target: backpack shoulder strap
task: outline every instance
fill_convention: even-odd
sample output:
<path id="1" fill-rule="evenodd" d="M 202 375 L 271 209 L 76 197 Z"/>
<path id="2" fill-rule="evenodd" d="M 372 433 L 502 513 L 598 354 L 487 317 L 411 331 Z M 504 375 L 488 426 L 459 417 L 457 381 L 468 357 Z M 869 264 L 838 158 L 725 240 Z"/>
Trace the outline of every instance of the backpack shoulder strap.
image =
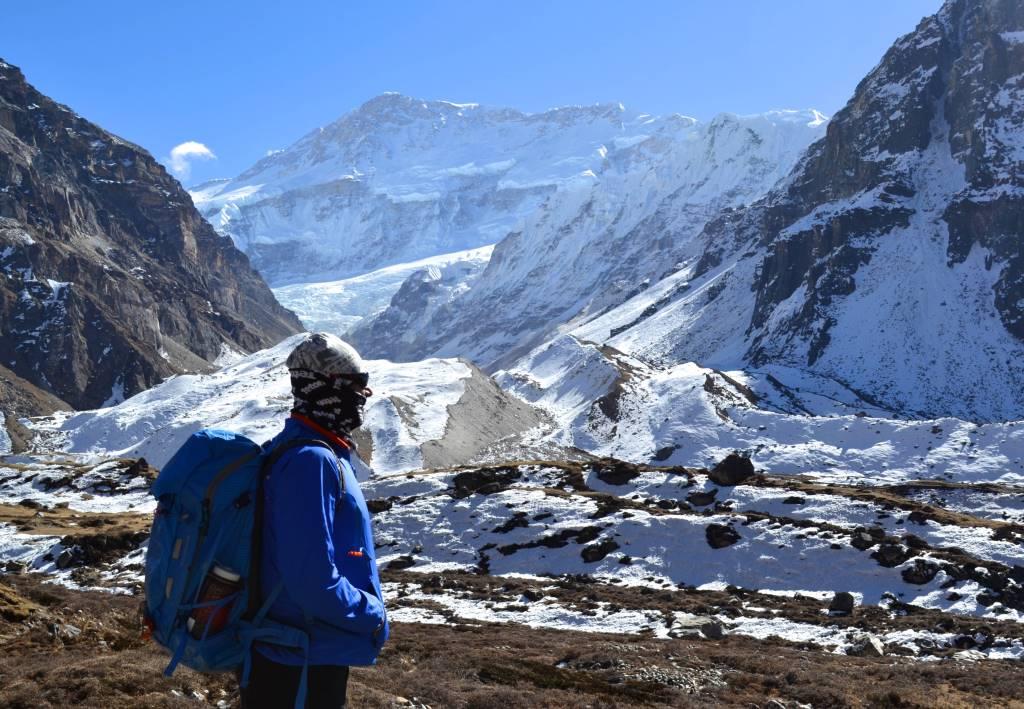
<path id="1" fill-rule="evenodd" d="M 310 438 L 295 438 L 286 441 L 276 446 L 269 454 L 264 464 L 264 473 L 268 472 L 279 460 L 286 452 L 297 447 L 308 446 L 313 446 L 325 448 L 336 458 L 337 458 L 333 448 L 326 442 L 320 439 Z"/>
<path id="2" fill-rule="evenodd" d="M 261 468 L 254 510 L 254 520 L 252 532 L 252 550 L 250 572 L 252 584 L 247 615 L 250 618 L 258 617 L 263 600 L 261 572 L 261 560 L 263 548 L 262 532 L 264 513 L 263 485 L 266 477 L 274 466 L 287 451 L 304 446 L 312 446 L 326 448 L 335 459 L 339 470 L 339 478 L 343 494 L 345 490 L 344 476 L 333 448 L 323 440 L 311 438 L 294 438 L 277 445 L 266 457 Z M 281 589 L 272 590 L 272 595 L 276 595 Z M 269 442 L 263 446 L 265 450 Z"/>

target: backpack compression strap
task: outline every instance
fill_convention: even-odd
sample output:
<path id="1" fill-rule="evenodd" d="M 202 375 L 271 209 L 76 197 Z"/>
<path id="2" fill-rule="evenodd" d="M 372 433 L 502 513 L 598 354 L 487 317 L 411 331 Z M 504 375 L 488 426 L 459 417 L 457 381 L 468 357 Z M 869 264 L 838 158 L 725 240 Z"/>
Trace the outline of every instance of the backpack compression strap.
<path id="1" fill-rule="evenodd" d="M 324 447 L 337 459 L 334 449 L 323 440 L 310 438 L 296 438 L 281 443 L 266 457 L 261 468 L 254 509 L 250 563 L 250 577 L 251 581 L 248 599 L 247 617 L 251 619 L 258 615 L 263 604 L 261 578 L 262 536 L 264 513 L 264 500 L 263 487 L 266 477 L 284 454 L 291 449 L 306 446 Z M 338 464 L 343 493 L 345 489 L 344 477 Z"/>

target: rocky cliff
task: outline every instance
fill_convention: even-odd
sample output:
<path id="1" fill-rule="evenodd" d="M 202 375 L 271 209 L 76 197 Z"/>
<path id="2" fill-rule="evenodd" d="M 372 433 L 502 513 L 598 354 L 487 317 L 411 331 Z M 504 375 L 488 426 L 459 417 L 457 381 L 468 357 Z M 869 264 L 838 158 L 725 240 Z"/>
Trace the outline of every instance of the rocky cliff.
<path id="1" fill-rule="evenodd" d="M 984 420 L 1024 417 L 1024 257 L 1021 247 L 1024 219 L 1024 5 L 1010 0 L 952 0 L 894 45 L 857 88 L 848 105 L 831 119 L 825 138 L 814 144 L 781 186 L 750 207 L 725 213 L 710 222 L 698 239 L 703 253 L 694 265 L 674 277 L 687 291 L 674 293 L 667 284 L 655 291 L 665 296 L 640 320 L 641 302 L 583 330 L 580 336 L 609 341 L 653 361 L 697 360 L 715 367 L 784 365 L 831 378 L 893 410 L 909 415 L 955 415 Z"/>
<path id="2" fill-rule="evenodd" d="M 280 306 L 245 256 L 201 218 L 184 190 L 149 153 L 114 136 L 36 91 L 17 68 L 0 61 L 0 365 L 80 409 L 115 402 L 178 372 L 206 370 L 225 349 L 250 351 L 267 346 L 302 328 L 293 314 Z"/>

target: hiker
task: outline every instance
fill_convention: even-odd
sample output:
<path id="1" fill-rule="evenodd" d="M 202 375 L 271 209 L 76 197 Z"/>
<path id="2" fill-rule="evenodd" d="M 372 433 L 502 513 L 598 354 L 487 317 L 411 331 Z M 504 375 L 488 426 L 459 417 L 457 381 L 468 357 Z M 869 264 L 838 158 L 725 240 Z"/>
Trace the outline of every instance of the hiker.
<path id="1" fill-rule="evenodd" d="M 265 480 L 260 588 L 282 589 L 269 608 L 269 619 L 309 630 L 308 658 L 300 649 L 265 643 L 254 644 L 248 686 L 241 688 L 242 709 L 290 709 L 296 701 L 303 665 L 308 661 L 307 707 L 312 709 L 344 707 L 350 665 L 372 665 L 389 632 L 378 576 L 369 514 L 349 459 L 356 452 L 350 434 L 363 423 L 364 402 L 372 395 L 362 360 L 355 349 L 334 335 L 319 333 L 308 335 L 287 358 L 294 404 L 283 429 L 268 446 L 268 450 L 295 439 L 310 439 L 310 443 L 290 446 L 270 467 Z"/>

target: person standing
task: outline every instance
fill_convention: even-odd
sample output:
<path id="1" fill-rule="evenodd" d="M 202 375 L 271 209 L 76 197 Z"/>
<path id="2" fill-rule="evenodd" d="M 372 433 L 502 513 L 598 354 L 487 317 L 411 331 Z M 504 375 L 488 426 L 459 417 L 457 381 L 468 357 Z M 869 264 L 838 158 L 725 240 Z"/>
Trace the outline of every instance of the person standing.
<path id="1" fill-rule="evenodd" d="M 294 405 L 282 431 L 267 445 L 269 450 L 288 444 L 270 468 L 265 480 L 260 573 L 264 595 L 279 590 L 269 609 L 269 618 L 308 631 L 309 652 L 263 643 L 254 644 L 248 685 L 241 689 L 242 709 L 291 709 L 296 701 L 304 666 L 308 663 L 307 708 L 332 709 L 345 706 L 350 665 L 373 665 L 389 631 L 376 564 L 370 517 L 350 461 L 356 450 L 350 435 L 363 423 L 364 405 L 373 392 L 368 388 L 369 376 L 357 351 L 335 335 L 314 332 L 298 344 L 287 359 Z"/>

